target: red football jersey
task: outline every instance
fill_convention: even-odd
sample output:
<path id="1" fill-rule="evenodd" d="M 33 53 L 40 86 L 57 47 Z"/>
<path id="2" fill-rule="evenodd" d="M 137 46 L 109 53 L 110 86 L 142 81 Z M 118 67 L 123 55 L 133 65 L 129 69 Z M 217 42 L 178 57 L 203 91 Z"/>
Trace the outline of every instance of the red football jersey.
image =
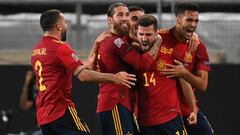
<path id="1" fill-rule="evenodd" d="M 37 45 L 33 49 L 32 54 L 31 61 L 38 85 L 38 92 L 36 101 L 37 113 L 37 120 L 39 125 L 46 124 L 51 122 L 55 120 L 64 115 L 65 111 L 67 107 L 75 107 L 75 106 L 72 100 L 72 73 L 78 66 L 82 65 L 82 63 L 75 54 L 71 47 L 66 43 L 49 36 L 43 36 Z"/>
<path id="2" fill-rule="evenodd" d="M 98 54 L 97 67 L 100 72 L 107 73 L 116 73 L 121 71 L 125 71 L 129 72 L 130 70 L 129 69 L 133 67 L 136 69 L 140 69 L 144 70 L 150 68 L 154 60 L 148 53 L 141 55 L 134 49 L 129 46 L 128 41 L 127 42 L 125 37 L 120 37 L 116 35 L 111 35 L 113 36 L 108 37 L 100 43 L 98 51 Z M 124 86 L 113 83 L 103 83 L 99 85 L 100 90 L 99 91 L 98 101 L 97 112 L 110 111 L 116 104 L 120 103 L 131 111 L 133 106 L 132 103 L 131 94 L 132 96 L 130 89 Z"/>
<path id="3" fill-rule="evenodd" d="M 205 45 L 201 42 L 200 43 L 198 46 L 197 50 L 193 52 L 189 52 L 188 49 L 188 43 L 184 42 L 177 42 L 175 47 L 174 50 L 174 58 L 180 61 L 184 64 L 185 68 L 189 70 L 191 72 L 198 70 L 210 71 L 210 66 L 209 59 Z M 185 101 L 183 96 L 184 95 L 180 94 L 180 98 L 181 112 L 183 116 L 188 116 L 192 111 L 191 109 Z M 197 100 L 195 96 L 196 102 L 196 106 L 197 104 Z M 193 91 L 195 92 L 195 90 L 193 87 Z"/>
<path id="4" fill-rule="evenodd" d="M 168 78 L 160 72 L 162 69 L 167 68 L 165 65 L 166 63 L 171 64 L 173 64 L 173 49 L 175 45 L 170 34 L 168 33 L 161 33 L 162 41 L 161 47 L 157 57 L 154 64 L 151 69 L 146 71 L 142 71 L 138 74 L 140 78 L 139 80 L 141 85 L 139 93 L 139 100 L 138 98 L 139 106 L 139 124 L 142 126 L 151 126 L 161 124 L 169 121 L 173 119 L 179 114 L 180 114 L 180 109 L 178 97 L 178 91 L 176 83 L 176 80 L 173 78 Z"/>

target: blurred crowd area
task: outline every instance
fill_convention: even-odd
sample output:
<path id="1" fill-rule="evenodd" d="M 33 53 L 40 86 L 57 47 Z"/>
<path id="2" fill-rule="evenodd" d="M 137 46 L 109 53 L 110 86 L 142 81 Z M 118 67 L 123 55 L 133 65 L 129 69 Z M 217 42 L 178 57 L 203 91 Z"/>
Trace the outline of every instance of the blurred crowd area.
<path id="1" fill-rule="evenodd" d="M 200 19 L 198 27 L 197 32 L 202 40 L 206 45 L 210 58 L 210 63 L 230 63 L 239 64 L 240 62 L 240 13 L 236 12 L 204 12 L 200 14 Z M 36 44 L 43 33 L 42 32 L 39 23 L 40 13 L 31 13 L 0 14 L 0 64 L 30 64 L 30 60 L 31 50 L 35 44 Z M 83 14 L 78 18 L 76 13 L 67 13 L 65 14 L 69 22 L 69 29 L 67 35 L 67 40 L 73 47 L 81 58 L 85 59 L 95 39 L 101 32 L 106 31 L 108 26 L 106 21 L 107 17 L 106 14 L 91 15 L 89 14 Z M 160 13 L 161 20 L 160 24 L 161 28 L 169 28 L 175 24 L 175 18 L 173 13 Z M 80 26 L 77 26 L 77 19 L 81 19 Z M 160 16 L 156 13 L 151 13 L 158 17 Z M 145 9 L 146 11 L 149 9 Z"/>

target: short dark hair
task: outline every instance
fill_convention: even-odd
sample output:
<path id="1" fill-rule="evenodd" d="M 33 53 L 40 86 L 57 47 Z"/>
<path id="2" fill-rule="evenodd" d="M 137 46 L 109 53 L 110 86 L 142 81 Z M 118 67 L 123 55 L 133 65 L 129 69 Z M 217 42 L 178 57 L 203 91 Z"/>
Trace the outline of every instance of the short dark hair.
<path id="1" fill-rule="evenodd" d="M 134 5 L 135 6 L 128 6 L 129 12 L 136 11 L 141 11 L 145 13 L 145 11 L 142 7 Z"/>
<path id="2" fill-rule="evenodd" d="M 40 18 L 40 23 L 41 27 L 44 32 L 47 31 L 51 30 L 53 28 L 60 16 L 60 13 L 63 13 L 59 10 L 55 9 L 50 9 L 52 10 L 48 10 L 43 13 L 42 14 Z"/>
<path id="3" fill-rule="evenodd" d="M 128 6 L 122 3 L 114 3 L 112 4 L 108 7 L 107 15 L 108 17 L 112 17 L 114 13 L 114 9 L 117 7 L 124 6 L 122 7 L 126 7 Z"/>
<path id="4" fill-rule="evenodd" d="M 191 11 L 195 11 L 199 12 L 199 7 L 197 3 L 193 2 L 184 2 L 176 4 L 175 11 L 175 16 L 178 16 L 182 14 L 187 10 Z"/>
<path id="5" fill-rule="evenodd" d="M 158 26 L 158 22 L 156 18 L 157 17 L 153 17 L 155 16 L 149 14 L 145 14 L 145 15 L 140 16 L 137 24 L 139 24 L 136 26 L 142 26 L 146 27 L 152 25 L 154 26 L 154 30 L 156 30 L 157 32 Z"/>

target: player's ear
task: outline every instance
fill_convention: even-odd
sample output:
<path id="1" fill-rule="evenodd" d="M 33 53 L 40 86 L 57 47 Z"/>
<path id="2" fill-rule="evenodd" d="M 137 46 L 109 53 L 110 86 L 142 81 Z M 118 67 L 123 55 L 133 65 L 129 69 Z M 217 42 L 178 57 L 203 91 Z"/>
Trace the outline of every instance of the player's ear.
<path id="1" fill-rule="evenodd" d="M 108 17 L 108 22 L 109 24 L 113 24 L 113 18 L 112 17 Z"/>
<path id="2" fill-rule="evenodd" d="M 56 24 L 56 28 L 59 32 L 62 28 L 62 27 L 60 23 L 56 23 L 55 26 Z"/>
<path id="3" fill-rule="evenodd" d="M 181 20 L 179 16 L 176 16 L 176 24 L 179 24 Z"/>

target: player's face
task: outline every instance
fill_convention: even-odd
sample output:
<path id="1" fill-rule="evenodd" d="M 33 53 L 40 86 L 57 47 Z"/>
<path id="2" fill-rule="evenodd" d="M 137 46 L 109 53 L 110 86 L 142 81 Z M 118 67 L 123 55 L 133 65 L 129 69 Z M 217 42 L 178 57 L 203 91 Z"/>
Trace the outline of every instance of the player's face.
<path id="1" fill-rule="evenodd" d="M 153 29 L 155 28 L 153 27 L 155 26 L 151 25 L 146 27 L 144 26 L 138 26 L 137 31 L 137 37 L 140 44 L 141 49 L 145 52 L 149 51 L 153 45 L 156 39 L 157 35 L 157 31 Z"/>
<path id="2" fill-rule="evenodd" d="M 178 34 L 182 34 L 179 36 L 185 39 L 183 40 L 187 40 L 190 39 L 193 33 L 196 29 L 199 21 L 199 13 L 195 11 L 192 11 L 186 10 L 183 15 L 182 15 L 178 17 L 177 18 L 177 25 L 175 26 L 179 27 L 177 29 L 179 30 Z"/>
<path id="3" fill-rule="evenodd" d="M 131 11 L 130 14 L 131 22 L 130 20 L 131 26 L 136 26 L 138 20 L 140 16 L 144 15 L 145 13 L 142 11 L 138 10 L 136 11 Z"/>
<path id="4" fill-rule="evenodd" d="M 116 30 L 117 31 L 119 35 L 128 35 L 130 27 L 130 17 L 128 8 L 123 6 L 118 6 L 120 7 L 116 7 L 114 10 L 114 13 L 112 17 L 110 17 L 110 23 L 112 23 L 114 30 Z"/>
<path id="5" fill-rule="evenodd" d="M 131 34 L 132 34 L 136 36 L 137 36 L 137 29 L 136 31 L 137 27 L 136 29 L 137 25 L 136 27 L 139 17 L 145 14 L 143 11 L 138 10 L 136 11 L 132 11 L 130 12 L 130 16 L 131 22 L 130 20 L 131 28 L 130 27 L 131 31 L 130 29 Z"/>
<path id="6" fill-rule="evenodd" d="M 60 20 L 59 18 L 58 23 L 60 27 L 61 35 L 61 39 L 62 41 L 66 41 L 66 35 L 68 27 L 68 24 L 66 19 L 64 15 L 61 13 L 60 16 Z"/>

